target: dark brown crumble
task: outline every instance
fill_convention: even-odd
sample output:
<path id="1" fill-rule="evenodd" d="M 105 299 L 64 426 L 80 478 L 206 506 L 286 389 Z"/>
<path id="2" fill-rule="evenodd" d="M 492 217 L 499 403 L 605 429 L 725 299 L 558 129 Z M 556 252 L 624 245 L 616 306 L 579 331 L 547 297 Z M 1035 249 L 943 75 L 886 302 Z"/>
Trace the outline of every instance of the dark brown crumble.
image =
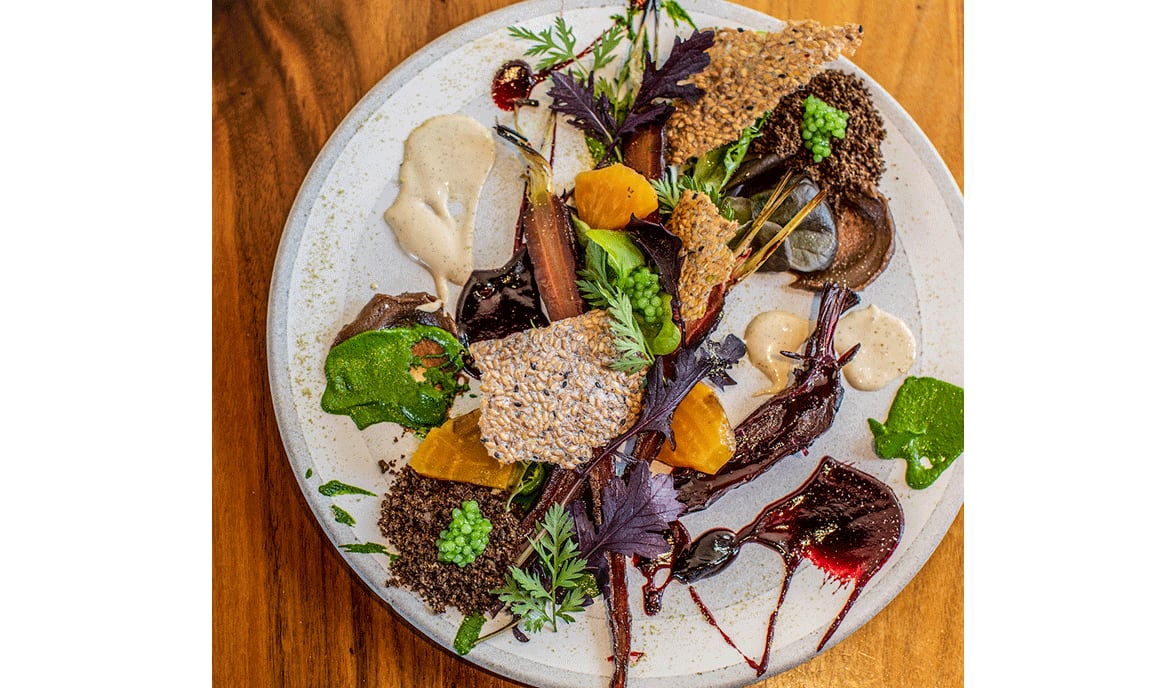
<path id="1" fill-rule="evenodd" d="M 752 154 L 775 153 L 787 160 L 789 168 L 802 170 L 821 187 L 826 189 L 835 205 L 846 191 L 854 190 L 869 193 L 876 186 L 886 168 L 880 146 L 886 134 L 880 114 L 875 109 L 864 81 L 855 75 L 835 70 L 828 70 L 815 75 L 805 87 L 782 98 L 765 125 L 763 135 L 753 143 Z M 813 162 L 811 152 L 803 147 L 800 132 L 805 97 L 812 94 L 834 108 L 847 112 L 849 116 L 845 139 L 833 139 L 831 155 L 818 164 Z"/>
<path id="2" fill-rule="evenodd" d="M 390 578 L 386 585 L 401 587 L 418 593 L 432 610 L 439 613 L 451 606 L 466 614 L 489 610 L 498 600 L 488 592 L 504 584 L 508 568 L 512 565 L 512 554 L 523 537 L 516 518 L 505 513 L 506 494 L 486 487 L 422 477 L 406 465 L 395 473 L 383 501 L 379 528 L 401 557 L 390 564 Z M 486 550 L 465 567 L 439 561 L 436 541 L 451 519 L 452 510 L 468 499 L 476 500 L 484 517 L 489 519 L 493 526 Z"/>

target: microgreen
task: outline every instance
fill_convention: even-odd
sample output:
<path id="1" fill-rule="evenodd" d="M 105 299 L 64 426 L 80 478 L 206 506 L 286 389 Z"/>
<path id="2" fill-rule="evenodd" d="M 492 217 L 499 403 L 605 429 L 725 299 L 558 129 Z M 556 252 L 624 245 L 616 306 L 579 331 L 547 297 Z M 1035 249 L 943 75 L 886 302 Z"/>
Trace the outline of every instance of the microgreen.
<path id="1" fill-rule="evenodd" d="M 675 445 L 671 424 L 673 413 L 695 384 L 705 379 L 721 389 L 735 381 L 725 372 L 740 360 L 746 352 L 746 345 L 735 334 L 728 334 L 721 343 L 706 338 L 681 347 L 671 363 L 666 356 L 658 356 L 646 376 L 646 392 L 641 414 L 632 426 L 605 446 L 601 454 L 606 455 L 618 449 L 640 432 L 656 432 Z"/>
<path id="2" fill-rule="evenodd" d="M 601 69 L 613 62 L 618 56 L 614 53 L 626 36 L 626 28 L 620 23 L 621 17 L 614 17 L 614 24 L 605 30 L 589 47 L 582 50 L 577 49 L 577 41 L 572 28 L 562 16 L 557 16 L 553 26 L 538 32 L 519 26 L 511 26 L 506 29 L 511 37 L 530 44 L 524 54 L 528 56 L 542 56 L 535 68 L 540 71 L 559 69 L 566 66 L 580 81 L 584 81 L 590 73 Z M 585 68 L 579 64 L 582 53 L 591 53 L 591 65 Z"/>

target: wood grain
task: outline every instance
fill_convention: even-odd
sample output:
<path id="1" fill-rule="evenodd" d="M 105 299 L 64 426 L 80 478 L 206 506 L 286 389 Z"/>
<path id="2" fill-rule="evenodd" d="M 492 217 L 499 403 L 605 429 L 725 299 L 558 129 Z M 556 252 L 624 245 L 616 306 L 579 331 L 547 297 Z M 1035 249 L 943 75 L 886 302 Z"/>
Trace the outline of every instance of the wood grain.
<path id="1" fill-rule="evenodd" d="M 302 180 L 333 129 L 376 82 L 405 58 L 448 30 L 509 3 L 505 0 L 346 2 L 251 0 L 213 3 L 213 677 L 217 686 L 446 686 L 514 686 L 512 682 L 492 677 L 419 637 L 362 584 L 317 526 L 285 456 L 269 396 L 265 340 L 268 287 L 283 225 Z M 963 183 L 962 103 L 963 57 L 962 0 L 886 3 L 847 0 L 765 1 L 739 3 L 778 17 L 813 18 L 829 23 L 855 22 L 866 26 L 865 42 L 854 59 L 900 102 L 934 143 L 961 187 Z M 863 629 L 812 662 L 757 685 L 849 687 L 960 686 L 963 682 L 963 518 L 962 511 L 936 553 L 907 589 Z"/>

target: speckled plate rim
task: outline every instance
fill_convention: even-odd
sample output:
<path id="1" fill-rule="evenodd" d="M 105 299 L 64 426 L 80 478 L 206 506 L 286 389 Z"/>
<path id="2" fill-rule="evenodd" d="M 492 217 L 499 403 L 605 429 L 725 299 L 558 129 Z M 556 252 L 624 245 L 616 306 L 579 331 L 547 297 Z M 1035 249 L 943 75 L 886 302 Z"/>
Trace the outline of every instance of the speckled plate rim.
<path id="1" fill-rule="evenodd" d="M 334 163 L 360 126 L 423 67 L 489 31 L 536 16 L 566 10 L 612 6 L 617 3 L 600 0 L 531 0 L 485 14 L 438 37 L 397 66 L 369 91 L 342 121 L 317 156 L 303 182 L 285 224 L 275 260 L 270 289 L 267 325 L 267 354 L 271 394 L 282 440 L 296 478 L 302 467 L 309 463 L 307 445 L 299 427 L 291 385 L 281 362 L 287 360 L 288 299 L 298 251 L 310 213 Z M 949 481 L 939 504 L 904 557 L 873 583 L 872 600 L 868 612 L 844 623 L 825 652 L 869 621 L 906 587 L 934 552 L 960 509 L 964 494 L 964 456 L 943 479 Z M 905 137 L 936 186 L 963 244 L 963 197 L 947 167 L 927 137 L 900 104 L 865 73 L 850 63 L 852 69 L 869 83 L 877 107 L 887 113 L 887 125 Z M 719 0 L 682 1 L 688 11 L 701 11 L 749 25 L 777 26 L 780 19 Z M 745 686 L 785 671 L 820 654 L 816 652 L 782 666 L 774 665 L 765 676 L 731 675 L 727 670 L 682 676 L 682 685 L 713 686 Z M 491 665 L 465 657 L 457 658 L 484 671 L 519 682 L 544 685 L 543 677 L 515 666 Z M 397 616 L 405 620 L 414 631 L 453 656 L 449 638 L 436 638 L 386 600 L 377 588 L 373 590 Z M 324 535 L 332 533 L 324 511 L 313 507 L 315 496 L 312 486 L 301 480 L 297 481 Z M 369 563 L 343 557 L 348 566 L 371 588 L 376 579 Z"/>

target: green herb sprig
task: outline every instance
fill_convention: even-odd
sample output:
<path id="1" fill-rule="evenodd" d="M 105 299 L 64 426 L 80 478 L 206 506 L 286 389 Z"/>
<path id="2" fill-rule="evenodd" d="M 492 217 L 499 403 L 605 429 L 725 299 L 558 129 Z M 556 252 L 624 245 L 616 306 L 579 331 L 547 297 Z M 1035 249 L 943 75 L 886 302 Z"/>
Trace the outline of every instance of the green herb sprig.
<path id="1" fill-rule="evenodd" d="M 625 37 L 625 28 L 617 22 L 612 25 L 591 44 L 591 64 L 586 67 L 580 64 L 580 52 L 573 29 L 562 16 L 557 16 L 554 25 L 538 32 L 519 26 L 511 26 L 506 29 L 511 37 L 530 44 L 524 54 L 528 56 L 542 56 L 535 67 L 539 72 L 568 64 L 568 70 L 582 83 L 586 81 L 589 73 L 599 70 L 613 62 L 617 56 L 615 52 Z"/>
<path id="2" fill-rule="evenodd" d="M 570 62 L 576 60 L 576 39 L 571 27 L 562 16 L 556 16 L 555 25 L 537 33 L 524 27 L 516 26 L 507 27 L 508 33 L 511 37 L 531 44 L 524 54 L 528 56 L 543 56 L 536 66 L 541 72 L 563 62 Z"/>
<path id="3" fill-rule="evenodd" d="M 601 294 L 606 300 L 609 313 L 611 317 L 610 325 L 618 355 L 610 366 L 614 369 L 628 373 L 635 373 L 652 364 L 653 360 L 648 351 L 648 347 L 644 334 L 634 318 L 633 307 L 628 295 L 609 285 L 599 285 Z"/>
<path id="4" fill-rule="evenodd" d="M 595 308 L 606 308 L 610 316 L 610 325 L 618 355 L 611 365 L 613 369 L 631 373 L 637 372 L 652 364 L 653 358 L 644 334 L 634 317 L 633 306 L 629 297 L 622 289 L 615 285 L 608 268 L 608 253 L 599 243 L 588 240 L 585 249 L 585 269 L 579 272 L 581 279 L 577 280 L 577 284 L 588 303 Z"/>
<path id="5" fill-rule="evenodd" d="M 528 538 L 535 552 L 540 569 L 536 574 L 517 567 L 510 567 L 505 586 L 491 591 L 519 618 L 518 622 L 527 632 L 536 633 L 549 626 L 554 631 L 558 631 L 558 622 L 574 623 L 574 615 L 583 611 L 586 598 L 581 578 L 586 575 L 586 564 L 573 537 L 574 529 L 571 515 L 558 502 L 546 512 L 539 526 L 541 533 L 537 539 Z"/>

